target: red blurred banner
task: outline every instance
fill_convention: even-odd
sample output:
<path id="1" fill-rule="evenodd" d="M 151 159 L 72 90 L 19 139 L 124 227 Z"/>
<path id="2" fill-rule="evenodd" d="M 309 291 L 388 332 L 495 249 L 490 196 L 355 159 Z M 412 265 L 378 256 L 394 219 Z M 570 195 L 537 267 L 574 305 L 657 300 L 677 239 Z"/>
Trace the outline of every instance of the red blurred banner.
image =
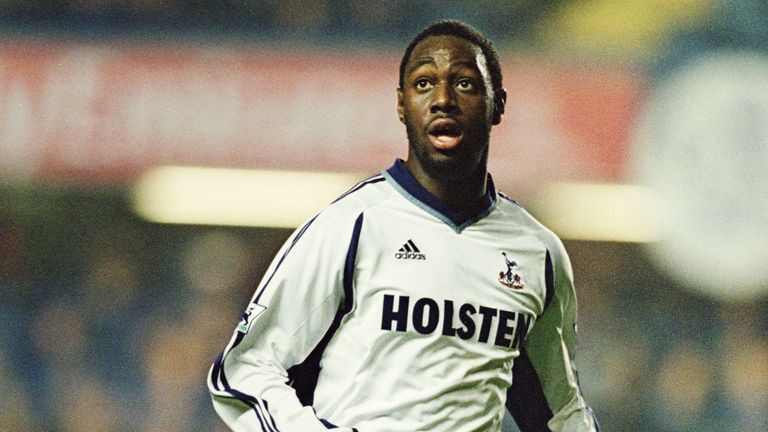
<path id="1" fill-rule="evenodd" d="M 374 173 L 389 165 L 396 156 L 404 157 L 407 147 L 404 128 L 397 120 L 395 108 L 399 53 L 364 51 L 317 51 L 241 46 L 215 46 L 167 45 L 151 46 L 6 42 L 0 49 L 0 178 L 122 183 L 149 167 L 161 165 L 196 165 Z M 517 188 L 550 179 L 613 180 L 621 178 L 628 135 L 643 85 L 628 69 L 548 64 L 542 60 L 514 58 L 504 64 L 504 81 L 509 93 L 507 112 L 501 125 L 492 132 L 491 169 L 499 184 Z"/>

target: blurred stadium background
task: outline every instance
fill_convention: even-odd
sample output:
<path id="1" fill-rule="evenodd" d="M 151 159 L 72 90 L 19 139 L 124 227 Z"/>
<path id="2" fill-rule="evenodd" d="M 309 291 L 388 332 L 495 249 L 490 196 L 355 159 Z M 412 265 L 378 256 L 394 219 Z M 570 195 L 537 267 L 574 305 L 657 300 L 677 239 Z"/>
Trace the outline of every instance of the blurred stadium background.
<path id="1" fill-rule="evenodd" d="M 357 179 L 380 171 L 406 152 L 405 134 L 394 113 L 399 56 L 411 36 L 437 18 L 461 18 L 488 33 L 498 43 L 510 96 L 505 120 L 492 137 L 492 171 L 500 187 L 562 236 L 574 264 L 580 311 L 578 364 L 584 392 L 606 431 L 768 431 L 768 3 L 762 0 L 395 1 L 0 0 L 0 431 L 224 431 L 210 406 L 205 386 L 206 369 L 224 346 L 264 269 L 293 226 Z"/>

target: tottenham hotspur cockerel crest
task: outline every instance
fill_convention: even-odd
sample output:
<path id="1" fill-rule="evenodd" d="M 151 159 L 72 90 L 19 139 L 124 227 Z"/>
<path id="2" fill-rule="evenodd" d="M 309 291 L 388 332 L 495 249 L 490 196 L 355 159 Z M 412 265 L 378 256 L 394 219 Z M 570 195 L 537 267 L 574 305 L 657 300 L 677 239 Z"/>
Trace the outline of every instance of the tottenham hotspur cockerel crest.
<path id="1" fill-rule="evenodd" d="M 504 258 L 507 267 L 506 271 L 501 271 L 499 274 L 499 282 L 506 286 L 510 287 L 514 289 L 523 289 L 524 285 L 519 274 L 516 273 L 512 270 L 519 265 L 514 261 L 510 261 L 507 256 L 505 252 L 501 252 Z"/>

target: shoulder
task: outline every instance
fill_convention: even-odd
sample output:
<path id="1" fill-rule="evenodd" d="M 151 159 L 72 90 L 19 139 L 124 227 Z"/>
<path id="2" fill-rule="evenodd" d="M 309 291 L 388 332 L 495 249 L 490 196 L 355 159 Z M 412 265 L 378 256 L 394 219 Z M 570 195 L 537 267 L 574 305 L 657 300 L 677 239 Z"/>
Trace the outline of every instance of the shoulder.
<path id="1" fill-rule="evenodd" d="M 295 229 L 285 242 L 282 249 L 280 261 L 289 260 L 294 257 L 305 266 L 306 261 L 319 262 L 326 260 L 342 260 L 349 246 L 359 232 L 362 224 L 362 216 L 366 209 L 385 198 L 387 194 L 383 180 L 378 180 L 382 177 L 378 175 L 364 180 L 355 185 L 328 205 L 309 218 L 300 226 Z"/>
<path id="2" fill-rule="evenodd" d="M 381 173 L 367 178 L 357 183 L 333 201 L 329 208 L 339 207 L 343 208 L 356 206 L 361 207 L 367 207 L 376 203 L 387 197 L 392 189 L 386 185 L 386 179 Z"/>
<path id="3" fill-rule="evenodd" d="M 319 226 L 326 229 L 335 226 L 342 227 L 354 222 L 358 217 L 368 209 L 375 206 L 379 203 L 388 198 L 391 193 L 391 187 L 387 186 L 385 179 L 382 175 L 378 174 L 370 177 L 357 183 L 312 217 L 305 225 Z"/>
<path id="4" fill-rule="evenodd" d="M 497 194 L 497 205 L 505 217 L 513 219 L 516 223 L 520 225 L 539 240 L 549 253 L 556 268 L 570 269 L 570 262 L 564 246 L 560 238 L 553 232 L 525 209 L 521 204 L 499 191 Z"/>

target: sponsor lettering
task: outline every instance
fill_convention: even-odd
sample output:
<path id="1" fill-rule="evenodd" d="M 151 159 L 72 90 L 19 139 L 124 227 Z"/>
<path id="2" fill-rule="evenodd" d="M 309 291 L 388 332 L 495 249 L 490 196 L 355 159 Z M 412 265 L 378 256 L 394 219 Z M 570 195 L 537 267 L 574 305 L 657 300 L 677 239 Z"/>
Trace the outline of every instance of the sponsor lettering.
<path id="1" fill-rule="evenodd" d="M 445 300 L 441 303 L 431 298 L 419 298 L 412 302 L 410 297 L 385 294 L 383 297 L 381 330 L 403 332 L 412 331 L 424 335 L 429 335 L 438 332 L 443 336 L 459 338 L 463 340 L 475 340 L 481 343 L 493 344 L 500 347 L 518 349 L 528 333 L 534 318 L 527 314 L 465 303 L 457 306 L 452 300 Z"/>

